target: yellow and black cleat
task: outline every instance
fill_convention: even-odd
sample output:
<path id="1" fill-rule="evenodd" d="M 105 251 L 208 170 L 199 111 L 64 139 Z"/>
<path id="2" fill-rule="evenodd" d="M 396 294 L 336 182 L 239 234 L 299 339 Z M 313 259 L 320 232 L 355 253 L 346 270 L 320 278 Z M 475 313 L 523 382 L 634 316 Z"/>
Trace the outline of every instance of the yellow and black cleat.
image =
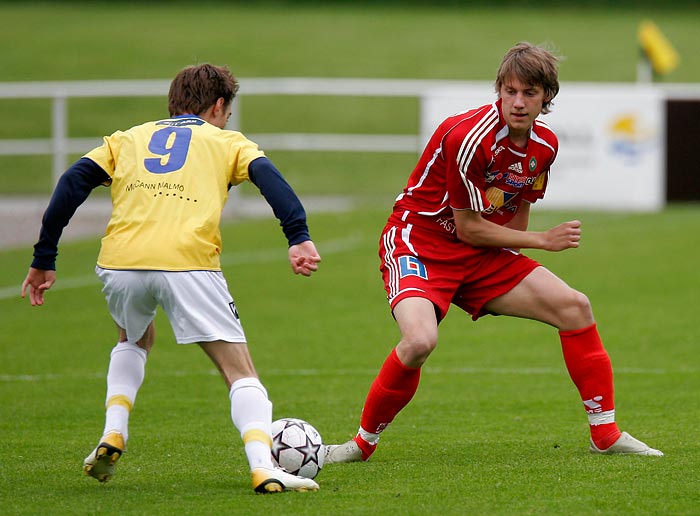
<path id="1" fill-rule="evenodd" d="M 114 474 L 116 463 L 124 452 L 124 440 L 121 434 L 115 432 L 107 435 L 103 440 L 84 461 L 83 468 L 84 474 L 95 478 L 100 482 L 107 482 Z"/>
<path id="2" fill-rule="evenodd" d="M 256 468 L 251 472 L 252 478 L 253 488 L 256 493 L 263 494 L 277 493 L 285 491 L 316 491 L 320 488 L 317 483 L 310 479 L 289 474 L 281 469 L 277 468 Z"/>

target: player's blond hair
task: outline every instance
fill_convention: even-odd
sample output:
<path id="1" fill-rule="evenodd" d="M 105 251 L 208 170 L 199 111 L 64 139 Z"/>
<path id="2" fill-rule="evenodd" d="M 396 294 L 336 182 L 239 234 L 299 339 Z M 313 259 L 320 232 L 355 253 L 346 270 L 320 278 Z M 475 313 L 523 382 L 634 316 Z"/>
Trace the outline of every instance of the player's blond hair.
<path id="1" fill-rule="evenodd" d="M 187 114 L 201 115 L 220 98 L 224 98 L 226 104 L 230 104 L 238 91 L 239 83 L 227 68 L 206 63 L 198 65 L 189 66 L 180 71 L 171 83 L 168 98 L 168 107 L 171 116 Z"/>
<path id="2" fill-rule="evenodd" d="M 531 44 L 527 42 L 520 42 L 506 53 L 502 61 L 497 74 L 495 85 L 496 93 L 500 92 L 502 86 L 514 77 L 528 86 L 540 86 L 544 89 L 545 99 L 542 108 L 542 114 L 551 112 L 552 101 L 559 91 L 558 72 L 558 63 L 560 58 L 547 48 Z"/>

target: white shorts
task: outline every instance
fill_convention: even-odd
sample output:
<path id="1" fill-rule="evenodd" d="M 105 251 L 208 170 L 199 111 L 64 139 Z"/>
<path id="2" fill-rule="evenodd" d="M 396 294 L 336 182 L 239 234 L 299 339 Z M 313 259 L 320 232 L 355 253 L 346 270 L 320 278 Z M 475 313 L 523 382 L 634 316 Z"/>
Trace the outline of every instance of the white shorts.
<path id="1" fill-rule="evenodd" d="M 96 266 L 96 272 L 104 286 L 102 291 L 105 295 L 109 311 L 116 324 L 125 330 L 129 341 L 134 343 L 142 337 L 155 316 L 158 304 L 162 307 L 172 327 L 177 343 L 183 344 L 215 341 L 219 340 L 244 344 L 246 340 L 237 310 L 222 271 L 186 271 L 110 270 Z"/>

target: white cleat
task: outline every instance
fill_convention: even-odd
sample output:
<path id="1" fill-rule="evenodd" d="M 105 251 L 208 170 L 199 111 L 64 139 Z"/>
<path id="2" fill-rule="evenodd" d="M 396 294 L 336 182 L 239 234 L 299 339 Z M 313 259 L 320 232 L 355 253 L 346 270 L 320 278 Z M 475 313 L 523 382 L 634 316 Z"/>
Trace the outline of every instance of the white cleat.
<path id="1" fill-rule="evenodd" d="M 598 449 L 591 440 L 590 448 L 590 452 L 594 454 L 616 454 L 631 455 L 654 456 L 663 456 L 664 454 L 659 450 L 653 449 L 643 442 L 636 439 L 626 432 L 622 432 L 620 436 L 616 442 L 608 448 L 604 450 Z"/>
<path id="2" fill-rule="evenodd" d="M 319 485 L 314 481 L 310 479 L 290 474 L 279 468 L 256 468 L 251 472 L 254 491 L 261 494 L 275 493 L 285 491 L 315 491 L 319 490 Z"/>
<path id="3" fill-rule="evenodd" d="M 326 445 L 324 464 L 335 463 L 341 463 L 358 462 L 362 461 L 362 454 L 360 449 L 354 440 L 352 440 L 340 445 Z"/>

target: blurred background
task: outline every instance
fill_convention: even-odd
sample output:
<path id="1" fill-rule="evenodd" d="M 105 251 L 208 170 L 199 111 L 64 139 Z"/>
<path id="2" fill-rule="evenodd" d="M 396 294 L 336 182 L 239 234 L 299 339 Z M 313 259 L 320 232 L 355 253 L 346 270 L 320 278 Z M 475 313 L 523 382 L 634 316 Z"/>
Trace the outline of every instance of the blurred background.
<path id="1" fill-rule="evenodd" d="M 700 133 L 699 1 L 531 1 L 511 2 L 494 0 L 489 2 L 344 2 L 340 1 L 152 2 L 0 2 L 2 61 L 0 69 L 0 107 L 6 121 L 0 128 L 0 210 L 6 239 L 19 209 L 30 209 L 35 220 L 61 171 L 111 132 L 167 115 L 167 89 L 170 79 L 185 65 L 207 62 L 228 66 L 242 83 L 231 126 L 258 142 L 302 197 L 354 203 L 386 204 L 399 192 L 421 149 L 427 122 L 439 112 L 426 112 L 426 93 L 442 88 L 475 87 L 488 102 L 494 98 L 492 83 L 504 52 L 520 40 L 547 44 L 564 57 L 560 69 L 562 113 L 550 115 L 561 140 L 562 189 L 572 191 L 565 180 L 567 163 L 589 160 L 594 144 L 567 156 L 575 146 L 609 131 L 604 145 L 623 145 L 622 153 L 636 152 L 637 161 L 624 160 L 633 180 L 625 179 L 617 196 L 650 200 L 640 209 L 662 209 L 667 202 L 694 202 L 700 199 L 700 174 L 690 152 Z M 635 112 L 600 121 L 580 122 L 580 116 L 613 109 L 625 100 Z M 651 21 L 662 42 L 644 40 L 640 28 Z M 589 105 L 565 98 L 583 84 Z M 598 171 L 605 181 L 620 167 L 602 155 L 609 168 Z M 466 95 L 457 94 L 456 108 L 472 107 Z M 634 181 L 652 185 L 644 193 L 629 185 Z M 625 209 L 626 203 L 604 203 L 603 208 Z M 640 88 L 653 93 L 635 100 Z M 107 198 L 108 189 L 98 189 L 96 197 Z M 251 187 L 247 184 L 239 195 L 246 199 Z M 605 86 L 615 87 L 613 100 Z"/>

